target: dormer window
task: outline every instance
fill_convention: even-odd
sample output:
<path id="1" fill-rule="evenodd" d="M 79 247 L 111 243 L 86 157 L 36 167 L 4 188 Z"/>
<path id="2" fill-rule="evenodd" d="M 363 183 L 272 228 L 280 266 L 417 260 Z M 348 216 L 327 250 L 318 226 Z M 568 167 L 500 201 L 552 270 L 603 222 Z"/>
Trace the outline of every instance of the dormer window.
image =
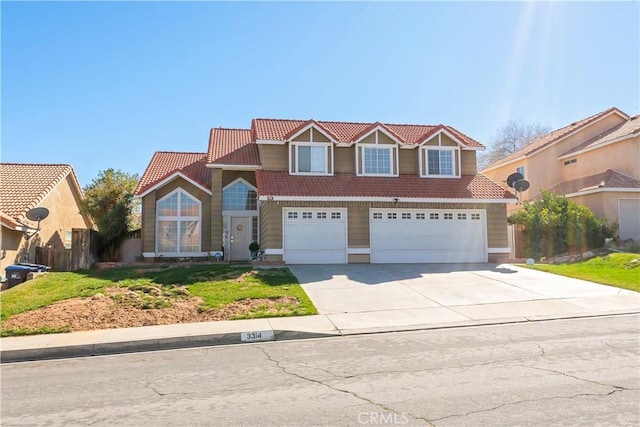
<path id="1" fill-rule="evenodd" d="M 326 174 L 327 172 L 327 156 L 328 146 L 318 146 L 295 144 L 296 153 L 295 158 L 297 159 L 296 166 L 297 166 L 295 173 Z"/>
<path id="2" fill-rule="evenodd" d="M 378 128 L 359 140 L 356 147 L 356 167 L 357 175 L 364 176 L 397 176 L 399 168 L 398 163 L 398 141 L 379 129 Z"/>
<path id="3" fill-rule="evenodd" d="M 310 125 L 307 129 L 295 135 L 289 143 L 289 170 L 291 174 L 310 175 L 333 175 L 333 142 L 324 134 Z"/>
<path id="4" fill-rule="evenodd" d="M 448 178 L 459 178 L 461 169 L 460 146 L 458 142 L 449 134 L 442 131 L 427 141 L 420 147 L 419 168 L 421 177 Z"/>

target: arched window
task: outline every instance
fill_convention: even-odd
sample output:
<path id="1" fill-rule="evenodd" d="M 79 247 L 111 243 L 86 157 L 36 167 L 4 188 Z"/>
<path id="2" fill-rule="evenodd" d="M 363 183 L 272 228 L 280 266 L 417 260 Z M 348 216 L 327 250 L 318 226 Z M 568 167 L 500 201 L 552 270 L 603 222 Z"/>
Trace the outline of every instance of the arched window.
<path id="1" fill-rule="evenodd" d="M 257 194 L 255 189 L 250 186 L 243 180 L 239 180 L 230 185 L 223 190 L 223 210 L 257 210 Z"/>
<path id="2" fill-rule="evenodd" d="M 190 195 L 181 189 L 178 189 L 158 201 L 156 205 L 156 218 L 157 222 L 156 233 L 156 251 L 159 253 L 174 254 L 187 253 L 199 253 L 201 249 L 201 235 L 200 231 L 201 217 L 201 202 Z"/>

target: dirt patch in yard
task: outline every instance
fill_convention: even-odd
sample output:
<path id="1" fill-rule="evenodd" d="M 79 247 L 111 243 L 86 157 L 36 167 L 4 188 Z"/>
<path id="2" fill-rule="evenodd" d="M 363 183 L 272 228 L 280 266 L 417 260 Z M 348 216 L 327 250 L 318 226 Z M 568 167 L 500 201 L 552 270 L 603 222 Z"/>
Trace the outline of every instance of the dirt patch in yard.
<path id="1" fill-rule="evenodd" d="M 164 289 L 153 287 L 155 289 L 107 288 L 104 294 L 98 294 L 88 298 L 75 298 L 58 302 L 42 308 L 12 316 L 1 324 L 3 329 L 23 329 L 36 330 L 42 328 L 70 328 L 75 331 L 186 323 L 225 320 L 241 317 L 246 317 L 257 312 L 269 315 L 285 314 L 300 304 L 296 298 L 284 296 L 272 299 L 247 299 L 233 302 L 218 309 L 202 310 L 202 299 L 189 296 L 184 287 L 171 287 Z"/>

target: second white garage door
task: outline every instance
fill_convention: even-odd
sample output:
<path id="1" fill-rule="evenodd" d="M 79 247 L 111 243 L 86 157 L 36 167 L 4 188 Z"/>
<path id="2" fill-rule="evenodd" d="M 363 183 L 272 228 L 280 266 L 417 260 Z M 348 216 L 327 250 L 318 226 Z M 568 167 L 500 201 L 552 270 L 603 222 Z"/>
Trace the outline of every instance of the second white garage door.
<path id="1" fill-rule="evenodd" d="M 484 210 L 460 210 L 454 209 L 444 210 L 390 209 L 370 209 L 370 231 L 371 263 L 447 263 L 470 262 L 487 262 L 486 241 L 486 214 Z"/>
<path id="2" fill-rule="evenodd" d="M 632 239 L 636 240 L 640 239 L 640 200 L 636 199 L 619 199 L 619 217 L 620 239 L 623 240 Z"/>
<path id="3" fill-rule="evenodd" d="M 284 261 L 289 264 L 345 264 L 347 260 L 347 210 L 339 208 L 328 209 L 310 208 L 283 208 L 284 222 L 283 238 L 284 246 Z"/>

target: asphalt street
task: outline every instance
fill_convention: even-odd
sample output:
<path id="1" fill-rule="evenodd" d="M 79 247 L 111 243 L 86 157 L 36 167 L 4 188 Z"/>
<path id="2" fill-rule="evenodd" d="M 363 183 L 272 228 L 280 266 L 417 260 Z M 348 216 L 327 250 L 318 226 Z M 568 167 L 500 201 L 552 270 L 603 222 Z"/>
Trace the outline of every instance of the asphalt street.
<path id="1" fill-rule="evenodd" d="M 538 322 L 274 342 L 10 364 L 1 365 L 1 422 L 2 426 L 25 425 L 176 425 L 434 425 L 438 426 L 545 425 L 638 425 L 640 421 L 640 316 L 628 315 Z"/>

